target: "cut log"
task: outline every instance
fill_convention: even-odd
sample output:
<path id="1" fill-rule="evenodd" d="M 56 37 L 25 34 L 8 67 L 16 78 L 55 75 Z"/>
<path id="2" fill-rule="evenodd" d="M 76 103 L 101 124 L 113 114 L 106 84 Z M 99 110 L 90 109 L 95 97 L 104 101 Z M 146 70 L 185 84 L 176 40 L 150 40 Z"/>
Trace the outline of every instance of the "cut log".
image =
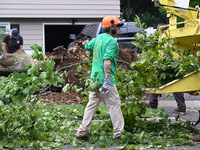
<path id="1" fill-rule="evenodd" d="M 13 72 L 24 72 L 28 70 L 26 68 L 27 64 L 32 64 L 33 62 L 33 61 L 32 57 L 28 54 L 25 53 L 24 50 L 18 50 L 14 53 L 2 54 L 0 57 L 0 76 L 4 76 L 8 75 Z"/>

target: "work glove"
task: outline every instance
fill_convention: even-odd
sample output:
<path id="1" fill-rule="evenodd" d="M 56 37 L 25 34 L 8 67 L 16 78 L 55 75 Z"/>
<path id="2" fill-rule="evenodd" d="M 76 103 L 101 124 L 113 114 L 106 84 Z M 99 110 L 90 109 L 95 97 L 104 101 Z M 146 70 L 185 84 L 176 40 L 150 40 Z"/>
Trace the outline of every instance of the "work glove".
<path id="1" fill-rule="evenodd" d="M 110 91 L 111 87 L 111 79 L 110 78 L 106 78 L 103 85 L 101 86 L 99 90 L 102 94 L 106 94 Z"/>

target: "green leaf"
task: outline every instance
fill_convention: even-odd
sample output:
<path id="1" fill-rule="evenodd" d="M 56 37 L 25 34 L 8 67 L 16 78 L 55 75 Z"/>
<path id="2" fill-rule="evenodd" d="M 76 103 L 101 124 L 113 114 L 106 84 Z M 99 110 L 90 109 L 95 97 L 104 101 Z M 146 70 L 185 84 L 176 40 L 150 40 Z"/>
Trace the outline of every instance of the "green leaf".
<path id="1" fill-rule="evenodd" d="M 199 56 L 200 56 L 200 50 L 198 50 L 196 55 Z"/>
<path id="2" fill-rule="evenodd" d="M 68 91 L 71 87 L 71 86 L 68 82 L 62 89 L 63 93 L 64 92 Z"/>
<path id="3" fill-rule="evenodd" d="M 76 70 L 79 72 L 83 71 L 82 70 L 82 67 L 83 66 L 79 65 Z"/>

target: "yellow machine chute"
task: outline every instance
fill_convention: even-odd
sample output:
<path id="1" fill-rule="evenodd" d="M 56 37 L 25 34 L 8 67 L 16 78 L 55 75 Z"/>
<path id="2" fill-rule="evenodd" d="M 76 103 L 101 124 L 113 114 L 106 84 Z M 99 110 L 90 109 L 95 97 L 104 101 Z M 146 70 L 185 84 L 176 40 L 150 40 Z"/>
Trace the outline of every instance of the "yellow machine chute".
<path id="1" fill-rule="evenodd" d="M 197 55 L 197 51 L 200 51 L 200 10 L 199 6 L 194 7 L 196 8 L 189 7 L 189 0 L 154 0 L 155 6 L 167 10 L 169 19 L 169 24 L 161 26 L 160 25 L 159 31 L 161 31 L 163 27 L 164 28 L 168 27 L 168 29 L 164 31 L 164 36 L 169 39 L 172 38 L 176 38 L 177 42 L 175 46 L 182 50 L 188 49 L 192 50 L 190 52 L 194 57 L 198 57 Z M 200 95 L 200 71 L 196 71 L 184 76 L 182 79 L 178 79 L 171 82 L 158 88 L 148 89 L 147 89 L 146 93 L 159 93 L 157 94 L 164 93 L 185 92 L 196 95 Z M 177 16 L 182 18 L 185 20 L 181 22 L 177 22 Z"/>

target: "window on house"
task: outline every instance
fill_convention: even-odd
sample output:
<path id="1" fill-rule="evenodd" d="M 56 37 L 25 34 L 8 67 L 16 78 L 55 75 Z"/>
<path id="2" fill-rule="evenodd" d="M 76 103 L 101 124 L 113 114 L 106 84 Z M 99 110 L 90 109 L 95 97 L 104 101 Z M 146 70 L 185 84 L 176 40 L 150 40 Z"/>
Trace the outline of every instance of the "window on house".
<path id="1" fill-rule="evenodd" d="M 8 33 L 10 29 L 10 23 L 8 22 L 0 22 L 0 30 L 4 32 Z"/>

